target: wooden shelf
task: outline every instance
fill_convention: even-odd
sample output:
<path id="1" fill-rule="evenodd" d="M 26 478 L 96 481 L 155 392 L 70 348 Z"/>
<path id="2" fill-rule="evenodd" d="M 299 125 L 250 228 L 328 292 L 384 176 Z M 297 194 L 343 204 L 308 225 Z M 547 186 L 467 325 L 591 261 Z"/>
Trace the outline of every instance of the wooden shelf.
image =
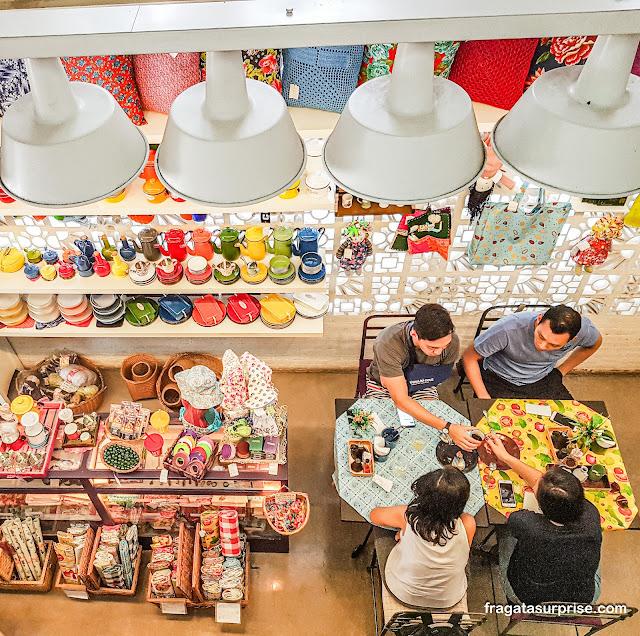
<path id="1" fill-rule="evenodd" d="M 168 337 L 177 338 L 186 337 L 190 338 L 247 337 L 319 337 L 323 335 L 323 319 L 305 319 L 297 316 L 292 324 L 284 329 L 272 329 L 265 326 L 260 319 L 248 325 L 238 325 L 226 318 L 219 325 L 212 327 L 202 327 L 191 319 L 180 325 L 169 325 L 158 319 L 152 324 L 145 327 L 134 327 L 125 322 L 122 327 L 110 328 L 101 328 L 96 326 L 94 321 L 87 327 L 77 327 L 62 323 L 56 327 L 39 330 L 32 328 L 0 328 L 0 337 L 20 338 L 25 337 L 66 338 L 70 337 L 81 338 L 110 337 L 127 338 L 147 338 Z"/>
<path id="2" fill-rule="evenodd" d="M 71 279 L 65 280 L 58 277 L 53 281 L 47 281 L 41 278 L 35 281 L 28 281 L 23 270 L 13 273 L 0 273 L 0 293 L 39 294 L 117 294 L 140 295 L 181 294 L 200 296 L 211 293 L 229 295 L 239 293 L 264 294 L 271 293 L 287 294 L 300 292 L 319 293 L 326 293 L 327 286 L 326 279 L 321 283 L 309 285 L 297 278 L 287 285 L 280 285 L 272 282 L 269 278 L 258 284 L 248 284 L 241 279 L 230 285 L 223 285 L 213 279 L 204 285 L 193 285 L 183 276 L 181 281 L 173 285 L 164 285 L 157 280 L 147 285 L 136 285 L 129 277 L 119 278 L 112 274 L 106 277 L 99 277 L 95 274 L 89 277 L 83 277 L 77 274 Z M 299 266 L 300 257 L 292 257 L 297 270 Z"/>

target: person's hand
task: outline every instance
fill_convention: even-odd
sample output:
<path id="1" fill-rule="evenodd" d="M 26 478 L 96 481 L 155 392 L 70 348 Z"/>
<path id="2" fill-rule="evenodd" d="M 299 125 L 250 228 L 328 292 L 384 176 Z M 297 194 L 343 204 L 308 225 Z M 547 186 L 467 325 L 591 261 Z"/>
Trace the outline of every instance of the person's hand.
<path id="1" fill-rule="evenodd" d="M 509 464 L 512 457 L 507 451 L 501 439 L 496 436 L 490 434 L 486 436 L 485 441 L 489 448 L 497 459 Z"/>
<path id="2" fill-rule="evenodd" d="M 487 391 L 486 390 L 484 391 L 479 392 L 481 393 L 476 393 L 476 397 L 479 399 L 491 399 L 491 397 Z"/>
<path id="3" fill-rule="evenodd" d="M 451 424 L 449 428 L 449 433 L 453 442 L 462 449 L 468 451 L 474 451 L 482 442 L 474 439 L 468 435 L 469 431 L 473 430 L 473 428 L 456 424 Z"/>

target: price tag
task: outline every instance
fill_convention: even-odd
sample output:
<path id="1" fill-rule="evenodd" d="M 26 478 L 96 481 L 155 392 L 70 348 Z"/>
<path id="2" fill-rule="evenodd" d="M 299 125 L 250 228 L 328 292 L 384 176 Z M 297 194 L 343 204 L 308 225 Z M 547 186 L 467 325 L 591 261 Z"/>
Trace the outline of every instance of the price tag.
<path id="1" fill-rule="evenodd" d="M 293 503 L 296 499 L 296 492 L 280 492 L 275 494 L 275 499 L 276 503 Z"/>
<path id="2" fill-rule="evenodd" d="M 277 475 L 278 473 L 279 465 L 276 463 L 270 463 L 269 466 L 268 473 L 271 475 Z"/>
<path id="3" fill-rule="evenodd" d="M 298 85 L 292 83 L 289 87 L 289 99 L 293 99 L 297 100 L 299 98 L 299 94 L 300 90 Z"/>
<path id="4" fill-rule="evenodd" d="M 508 204 L 507 211 L 512 212 L 514 212 L 518 210 L 518 201 L 514 200 L 513 200 Z"/>
<path id="5" fill-rule="evenodd" d="M 350 248 L 346 248 L 343 252 L 343 257 L 347 259 L 351 259 L 353 255 L 353 250 Z"/>
<path id="6" fill-rule="evenodd" d="M 233 478 L 233 477 L 237 477 L 239 474 L 238 467 L 236 463 L 230 463 L 228 467 L 229 476 Z"/>
<path id="7" fill-rule="evenodd" d="M 67 381 L 63 381 L 59 386 L 59 388 L 63 391 L 70 393 L 75 393 L 78 389 L 78 387 Z"/>
<path id="8" fill-rule="evenodd" d="M 216 622 L 221 623 L 226 623 L 241 624 L 241 607 L 240 603 L 217 602 L 215 613 Z"/>
<path id="9" fill-rule="evenodd" d="M 64 590 L 65 593 L 68 598 L 70 598 L 88 600 L 89 596 L 87 591 L 85 590 L 81 590 L 77 591 L 73 590 Z"/>
<path id="10" fill-rule="evenodd" d="M 185 615 L 187 614 L 186 599 L 180 602 L 168 602 L 160 603 L 161 610 L 163 614 L 174 614 Z"/>
<path id="11" fill-rule="evenodd" d="M 161 484 L 168 484 L 168 470 L 165 468 L 163 468 L 160 473 L 159 480 Z"/>

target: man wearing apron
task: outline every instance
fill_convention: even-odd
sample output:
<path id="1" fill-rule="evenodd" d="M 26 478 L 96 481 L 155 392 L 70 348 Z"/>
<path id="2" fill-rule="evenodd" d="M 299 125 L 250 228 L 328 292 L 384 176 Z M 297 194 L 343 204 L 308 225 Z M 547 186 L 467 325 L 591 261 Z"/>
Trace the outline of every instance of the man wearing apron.
<path id="1" fill-rule="evenodd" d="M 455 444 L 466 450 L 473 450 L 481 443 L 467 435 L 468 428 L 457 424 L 451 424 L 427 411 L 418 401 L 422 399 L 438 399 L 437 386 L 449 377 L 459 354 L 459 340 L 447 309 L 437 304 L 429 304 L 421 307 L 417 312 L 414 320 L 392 325 L 382 330 L 374 342 L 374 355 L 372 363 L 367 371 L 367 398 L 391 398 L 397 407 L 423 423 L 449 434 Z"/>

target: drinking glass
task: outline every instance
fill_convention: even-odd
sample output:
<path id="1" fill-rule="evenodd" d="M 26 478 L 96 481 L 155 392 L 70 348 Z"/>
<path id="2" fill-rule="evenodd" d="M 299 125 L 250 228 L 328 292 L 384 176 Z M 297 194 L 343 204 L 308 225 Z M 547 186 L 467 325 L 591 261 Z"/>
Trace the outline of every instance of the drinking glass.
<path id="1" fill-rule="evenodd" d="M 404 479 L 406 476 L 406 472 L 407 468 L 406 463 L 402 460 L 397 460 L 392 469 L 392 472 L 395 477 L 399 479 Z"/>
<path id="2" fill-rule="evenodd" d="M 423 450 L 426 446 L 426 441 L 423 433 L 417 426 L 413 434 L 412 443 L 412 447 L 415 451 L 419 452 Z"/>

